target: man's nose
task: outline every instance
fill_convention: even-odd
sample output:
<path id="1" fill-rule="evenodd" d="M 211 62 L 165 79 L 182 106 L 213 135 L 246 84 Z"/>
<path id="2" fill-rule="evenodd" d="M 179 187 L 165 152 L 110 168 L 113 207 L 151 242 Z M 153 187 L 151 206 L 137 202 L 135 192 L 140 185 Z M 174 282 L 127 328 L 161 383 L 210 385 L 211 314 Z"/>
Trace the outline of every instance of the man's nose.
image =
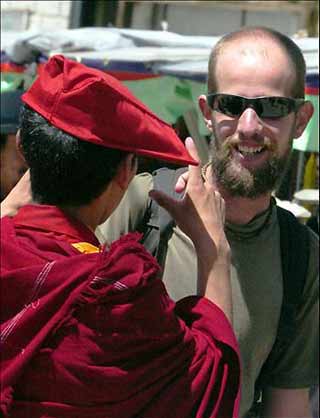
<path id="1" fill-rule="evenodd" d="M 253 137 L 262 132 L 263 128 L 263 124 L 261 120 L 253 108 L 248 108 L 244 110 L 244 111 L 240 116 L 238 120 L 238 132 L 239 134 L 244 136 L 245 137 Z"/>

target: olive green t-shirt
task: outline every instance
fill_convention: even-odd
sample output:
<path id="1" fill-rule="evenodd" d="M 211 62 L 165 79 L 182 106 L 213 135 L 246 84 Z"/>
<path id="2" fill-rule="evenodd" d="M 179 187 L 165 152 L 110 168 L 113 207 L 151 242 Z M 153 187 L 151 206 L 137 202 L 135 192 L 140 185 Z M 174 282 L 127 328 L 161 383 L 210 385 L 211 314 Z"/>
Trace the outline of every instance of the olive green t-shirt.
<path id="1" fill-rule="evenodd" d="M 253 402 L 255 382 L 275 340 L 282 299 L 282 281 L 280 247 L 280 236 L 275 205 L 270 214 L 268 210 L 245 225 L 226 225 L 226 232 L 232 253 L 231 279 L 233 299 L 233 313 L 234 329 L 239 342 L 242 362 L 242 395 L 240 415 L 244 416 L 250 408 Z M 302 306 L 299 312 L 299 324 L 298 331 L 287 350 L 272 372 L 272 386 L 280 388 L 305 388 L 318 381 L 318 301 L 319 297 L 318 282 L 318 237 L 310 231 L 311 244 L 308 274 L 302 298 Z M 178 227 L 174 227 L 172 235 L 169 241 L 163 275 L 163 279 L 169 294 L 175 300 L 196 293 L 197 271 L 197 259 L 192 242 Z M 112 242 L 125 233 L 135 230 L 143 218 L 148 204 L 148 191 L 153 188 L 152 175 L 144 173 L 135 177 L 116 212 L 100 227 L 100 239 Z"/>

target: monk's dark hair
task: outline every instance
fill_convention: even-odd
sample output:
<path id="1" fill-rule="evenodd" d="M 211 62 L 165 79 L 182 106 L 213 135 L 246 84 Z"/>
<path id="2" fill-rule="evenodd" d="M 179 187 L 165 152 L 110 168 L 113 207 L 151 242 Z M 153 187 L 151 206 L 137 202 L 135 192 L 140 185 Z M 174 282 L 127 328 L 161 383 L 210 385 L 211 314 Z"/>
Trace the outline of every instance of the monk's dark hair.
<path id="1" fill-rule="evenodd" d="M 232 43 L 246 39 L 252 39 L 258 42 L 265 40 L 273 40 L 287 55 L 292 64 L 295 74 L 295 79 L 292 86 L 291 96 L 294 98 L 304 98 L 305 90 L 305 86 L 306 64 L 302 52 L 295 42 L 284 34 L 272 29 L 260 26 L 253 27 L 245 27 L 230 33 L 222 37 L 215 45 L 211 52 L 208 67 L 208 78 L 207 82 L 208 88 L 208 92 L 213 93 L 217 92 L 216 68 L 218 59 L 225 47 Z"/>
<path id="2" fill-rule="evenodd" d="M 80 206 L 89 203 L 101 194 L 114 176 L 120 163 L 127 153 L 121 151 L 103 147 L 79 139 L 55 127 L 39 114 L 26 105 L 22 105 L 20 120 L 20 129 L 21 145 L 24 156 L 30 168 L 31 186 L 33 199 L 38 203 L 62 206 Z"/>

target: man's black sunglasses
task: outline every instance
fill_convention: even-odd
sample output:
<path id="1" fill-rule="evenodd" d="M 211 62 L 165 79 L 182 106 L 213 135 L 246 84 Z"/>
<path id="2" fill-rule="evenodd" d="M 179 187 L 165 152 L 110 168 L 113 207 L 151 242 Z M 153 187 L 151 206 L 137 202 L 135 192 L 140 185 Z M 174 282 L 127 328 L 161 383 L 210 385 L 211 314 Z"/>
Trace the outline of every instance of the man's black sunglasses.
<path id="1" fill-rule="evenodd" d="M 208 105 L 214 110 L 229 116 L 232 117 L 239 117 L 248 107 L 253 109 L 260 118 L 280 118 L 288 115 L 295 110 L 295 113 L 305 101 L 304 99 L 295 99 L 286 97 L 270 96 L 250 98 L 228 94 L 216 93 L 218 94 L 208 94 L 207 97 Z"/>

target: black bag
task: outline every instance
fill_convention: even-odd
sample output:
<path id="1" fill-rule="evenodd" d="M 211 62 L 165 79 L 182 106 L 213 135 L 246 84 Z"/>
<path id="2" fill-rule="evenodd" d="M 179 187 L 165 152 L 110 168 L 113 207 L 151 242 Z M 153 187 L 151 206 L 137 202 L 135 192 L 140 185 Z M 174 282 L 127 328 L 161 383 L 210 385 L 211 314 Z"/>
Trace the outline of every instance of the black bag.
<path id="1" fill-rule="evenodd" d="M 137 230 L 143 233 L 143 236 L 141 241 L 147 250 L 157 259 L 159 264 L 163 267 L 166 255 L 168 241 L 173 231 L 174 221 L 168 212 L 151 199 L 149 199 L 148 207 L 144 217 Z M 182 194 L 179 194 L 174 191 L 174 185 L 181 174 L 186 171 L 185 167 L 175 170 L 165 168 L 161 168 L 153 172 L 153 178 L 154 188 L 164 192 L 174 198 L 178 199 L 182 199 Z"/>
<path id="2" fill-rule="evenodd" d="M 261 407 L 261 394 L 263 389 L 268 383 L 268 378 L 275 364 L 290 343 L 291 337 L 296 332 L 296 317 L 298 312 L 307 274 L 309 257 L 309 235 L 308 228 L 300 223 L 291 212 L 277 206 L 277 212 L 280 231 L 280 240 L 283 281 L 283 298 L 276 340 L 268 357 L 263 366 L 256 384 L 254 404 L 247 418 L 259 417 L 259 411 Z M 150 199 L 147 212 L 138 229 L 143 235 L 142 242 L 148 251 L 157 258 L 160 265 L 164 265 L 167 249 L 167 245 L 173 231 L 174 221 L 166 210 Z M 163 168 L 156 170 L 153 174 L 154 188 L 160 190 L 177 199 L 182 199 L 182 194 L 175 193 L 174 186 L 179 176 L 187 169 L 184 167 L 177 170 Z"/>
<path id="3" fill-rule="evenodd" d="M 263 366 L 256 384 L 255 393 L 255 403 L 253 407 L 254 415 L 251 417 L 259 417 L 259 412 L 261 405 L 260 401 L 263 388 L 267 386 L 269 382 L 268 378 L 274 366 L 289 346 L 292 338 L 296 331 L 296 318 L 300 307 L 300 303 L 306 280 L 308 270 L 310 245 L 308 228 L 301 224 L 292 213 L 278 206 L 277 207 L 277 213 L 280 232 L 280 242 L 282 265 L 283 287 L 283 298 L 278 327 L 276 340 L 268 357 Z"/>

